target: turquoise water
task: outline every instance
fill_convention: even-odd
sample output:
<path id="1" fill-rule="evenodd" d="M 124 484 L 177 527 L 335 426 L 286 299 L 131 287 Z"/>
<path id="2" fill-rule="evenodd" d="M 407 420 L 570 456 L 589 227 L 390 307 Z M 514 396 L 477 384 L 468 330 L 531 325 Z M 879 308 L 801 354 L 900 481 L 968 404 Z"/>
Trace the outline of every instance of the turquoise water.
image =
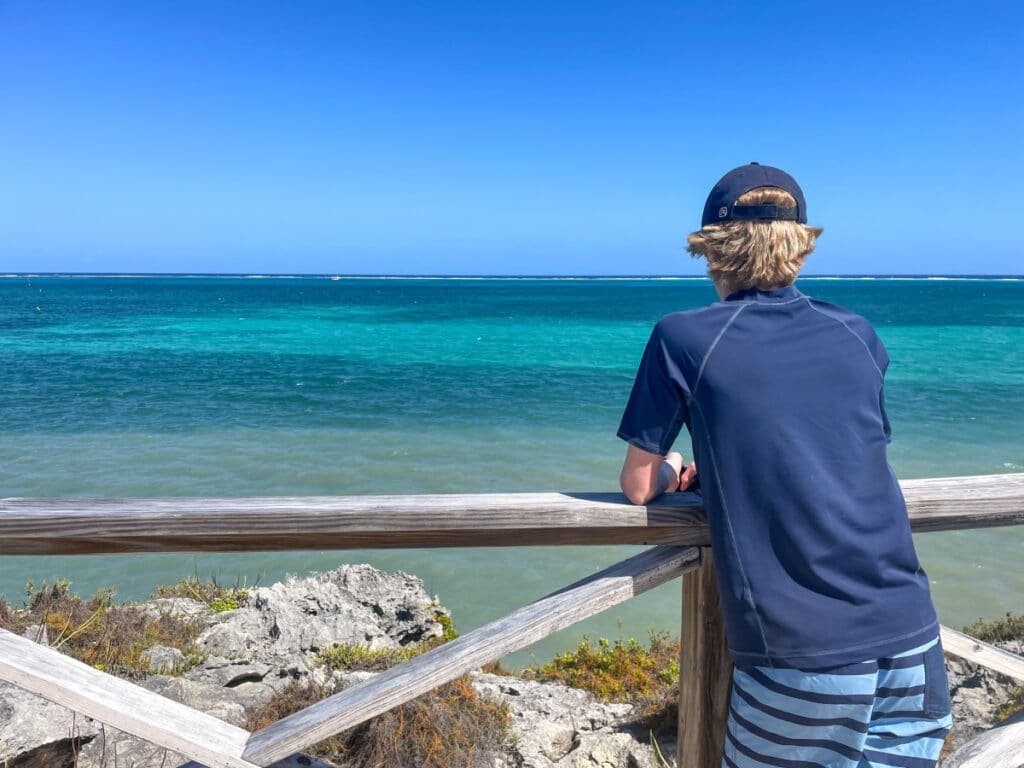
<path id="1" fill-rule="evenodd" d="M 707 280 L 635 280 L 21 277 L 0 278 L 0 496 L 154 496 L 615 490 L 624 447 L 614 434 L 649 327 L 662 314 L 716 300 Z M 803 292 L 850 307 L 873 321 L 891 353 L 886 402 L 895 435 L 889 456 L 900 478 L 1024 471 L 1024 280 L 921 280 L 807 279 L 798 283 Z M 390 550 L 220 555 L 0 558 L 0 593 L 19 600 L 25 582 L 70 577 L 81 592 L 116 584 L 123 598 L 143 598 L 156 586 L 193 573 L 249 583 L 361 561 L 417 574 L 452 611 L 460 629 L 473 628 L 640 548 L 538 547 L 521 549 Z M 1024 607 L 1023 528 L 921 535 L 917 541 L 943 622 L 955 625 Z M 510 666 L 547 659 L 585 634 L 643 638 L 648 627 L 679 632 L 679 584 L 674 582 L 505 659 Z"/>

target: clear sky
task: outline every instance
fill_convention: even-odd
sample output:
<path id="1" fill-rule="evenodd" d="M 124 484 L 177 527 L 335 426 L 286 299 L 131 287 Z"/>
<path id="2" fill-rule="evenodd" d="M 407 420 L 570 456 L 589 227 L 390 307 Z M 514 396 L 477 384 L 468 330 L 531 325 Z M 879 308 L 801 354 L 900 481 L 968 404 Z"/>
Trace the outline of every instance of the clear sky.
<path id="1" fill-rule="evenodd" d="M 0 271 L 277 272 L 428 274 L 700 274 L 702 265 L 684 253 L 685 235 L 697 227 L 705 195 L 724 170 L 753 160 L 785 168 L 804 186 L 811 223 L 826 227 L 807 273 L 1024 273 L 1024 2 L 1000 2 L 600 2 L 240 2 L 107 3 L 0 0 Z"/>

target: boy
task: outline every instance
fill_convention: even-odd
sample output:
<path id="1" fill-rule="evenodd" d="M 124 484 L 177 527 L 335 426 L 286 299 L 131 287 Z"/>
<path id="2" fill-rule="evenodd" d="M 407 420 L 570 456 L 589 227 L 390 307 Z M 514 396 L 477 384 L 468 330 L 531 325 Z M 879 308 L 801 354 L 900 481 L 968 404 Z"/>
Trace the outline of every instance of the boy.
<path id="1" fill-rule="evenodd" d="M 617 435 L 630 443 L 619 483 L 632 504 L 644 504 L 661 493 L 687 487 L 699 474 L 710 529 L 730 655 L 735 664 L 723 766 L 731 768 L 865 768 L 869 766 L 933 768 L 951 722 L 946 675 L 928 581 L 914 550 L 904 500 L 885 453 L 891 434 L 882 399 L 887 352 L 867 320 L 840 307 L 807 297 L 792 284 L 822 229 L 807 226 L 805 196 L 793 178 L 781 170 L 753 163 L 731 170 L 711 189 L 699 229 L 688 237 L 690 254 L 704 257 L 721 301 L 701 309 L 667 314 L 653 327 Z M 684 423 L 692 438 L 694 462 L 684 470 L 681 454 L 668 452 Z"/>

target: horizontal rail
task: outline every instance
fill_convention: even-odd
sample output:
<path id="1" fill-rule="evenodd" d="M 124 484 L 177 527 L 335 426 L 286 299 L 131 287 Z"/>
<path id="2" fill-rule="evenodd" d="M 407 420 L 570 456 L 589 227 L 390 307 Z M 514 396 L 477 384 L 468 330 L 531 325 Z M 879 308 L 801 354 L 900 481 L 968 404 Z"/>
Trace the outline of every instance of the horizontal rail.
<path id="1" fill-rule="evenodd" d="M 373 717 L 482 665 L 510 653 L 696 568 L 700 562 L 700 550 L 695 547 L 658 546 L 628 558 L 518 609 L 510 614 L 378 674 L 252 734 L 242 756 L 246 760 L 261 764 L 273 762 Z"/>
<path id="2" fill-rule="evenodd" d="M 710 545 L 700 496 L 692 493 L 667 494 L 646 507 L 629 505 L 619 493 L 513 493 L 385 496 L 327 496 L 119 499 L 0 498 L 0 555 L 148 553 L 206 551 L 262 551 L 429 547 L 632 544 Z M 901 483 L 914 531 L 935 531 L 1024 524 L 1024 473 L 910 480 Z"/>

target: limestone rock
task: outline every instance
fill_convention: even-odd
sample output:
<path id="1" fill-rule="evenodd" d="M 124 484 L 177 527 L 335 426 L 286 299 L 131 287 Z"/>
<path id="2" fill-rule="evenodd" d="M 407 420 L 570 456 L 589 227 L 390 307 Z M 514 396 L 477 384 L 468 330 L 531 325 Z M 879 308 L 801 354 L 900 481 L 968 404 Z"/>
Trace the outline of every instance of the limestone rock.
<path id="1" fill-rule="evenodd" d="M 308 657 L 337 643 L 360 643 L 372 648 L 395 647 L 443 635 L 443 628 L 434 613 L 446 611 L 435 604 L 424 590 L 421 579 L 403 572 L 385 573 L 367 564 L 341 566 L 336 570 L 300 579 L 290 577 L 283 583 L 250 590 L 246 603 L 238 609 L 210 616 L 211 625 L 200 636 L 196 644 L 206 653 L 229 658 L 243 656 L 251 660 L 277 665 L 281 660 Z"/>
<path id="2" fill-rule="evenodd" d="M 244 659 L 230 659 L 212 655 L 183 675 L 187 678 L 196 682 L 229 688 L 236 687 L 244 683 L 260 683 L 273 669 L 272 665 L 250 662 Z"/>
<path id="3" fill-rule="evenodd" d="M 70 768 L 74 765 L 75 754 L 98 735 L 100 724 L 7 683 L 0 682 L 0 764 L 10 768 Z"/>
<path id="4" fill-rule="evenodd" d="M 587 692 L 556 683 L 546 683 L 477 672 L 472 674 L 473 686 L 480 695 L 505 702 L 509 708 L 514 743 L 511 748 L 511 763 L 522 768 L 646 768 L 655 768 L 653 748 L 645 741 L 646 733 L 637 733 L 631 719 L 634 713 L 633 705 L 622 703 L 602 704 Z"/>
<path id="5" fill-rule="evenodd" d="M 147 665 L 149 671 L 154 674 L 172 674 L 184 668 L 187 663 L 186 657 L 179 649 L 161 645 L 155 645 L 141 652 L 141 658 Z"/>
<path id="6" fill-rule="evenodd" d="M 948 749 L 955 750 L 996 725 L 996 712 L 1001 705 L 1011 699 L 1015 691 L 1021 687 L 1021 683 L 973 663 L 947 655 L 946 666 L 950 688 L 953 719 L 953 728 L 947 740 Z"/>
<path id="7" fill-rule="evenodd" d="M 189 598 L 173 597 L 175 598 L 153 598 L 143 604 L 143 608 L 149 616 L 156 618 L 163 614 L 186 620 L 207 618 L 213 614 L 209 607 L 203 602 Z"/>

